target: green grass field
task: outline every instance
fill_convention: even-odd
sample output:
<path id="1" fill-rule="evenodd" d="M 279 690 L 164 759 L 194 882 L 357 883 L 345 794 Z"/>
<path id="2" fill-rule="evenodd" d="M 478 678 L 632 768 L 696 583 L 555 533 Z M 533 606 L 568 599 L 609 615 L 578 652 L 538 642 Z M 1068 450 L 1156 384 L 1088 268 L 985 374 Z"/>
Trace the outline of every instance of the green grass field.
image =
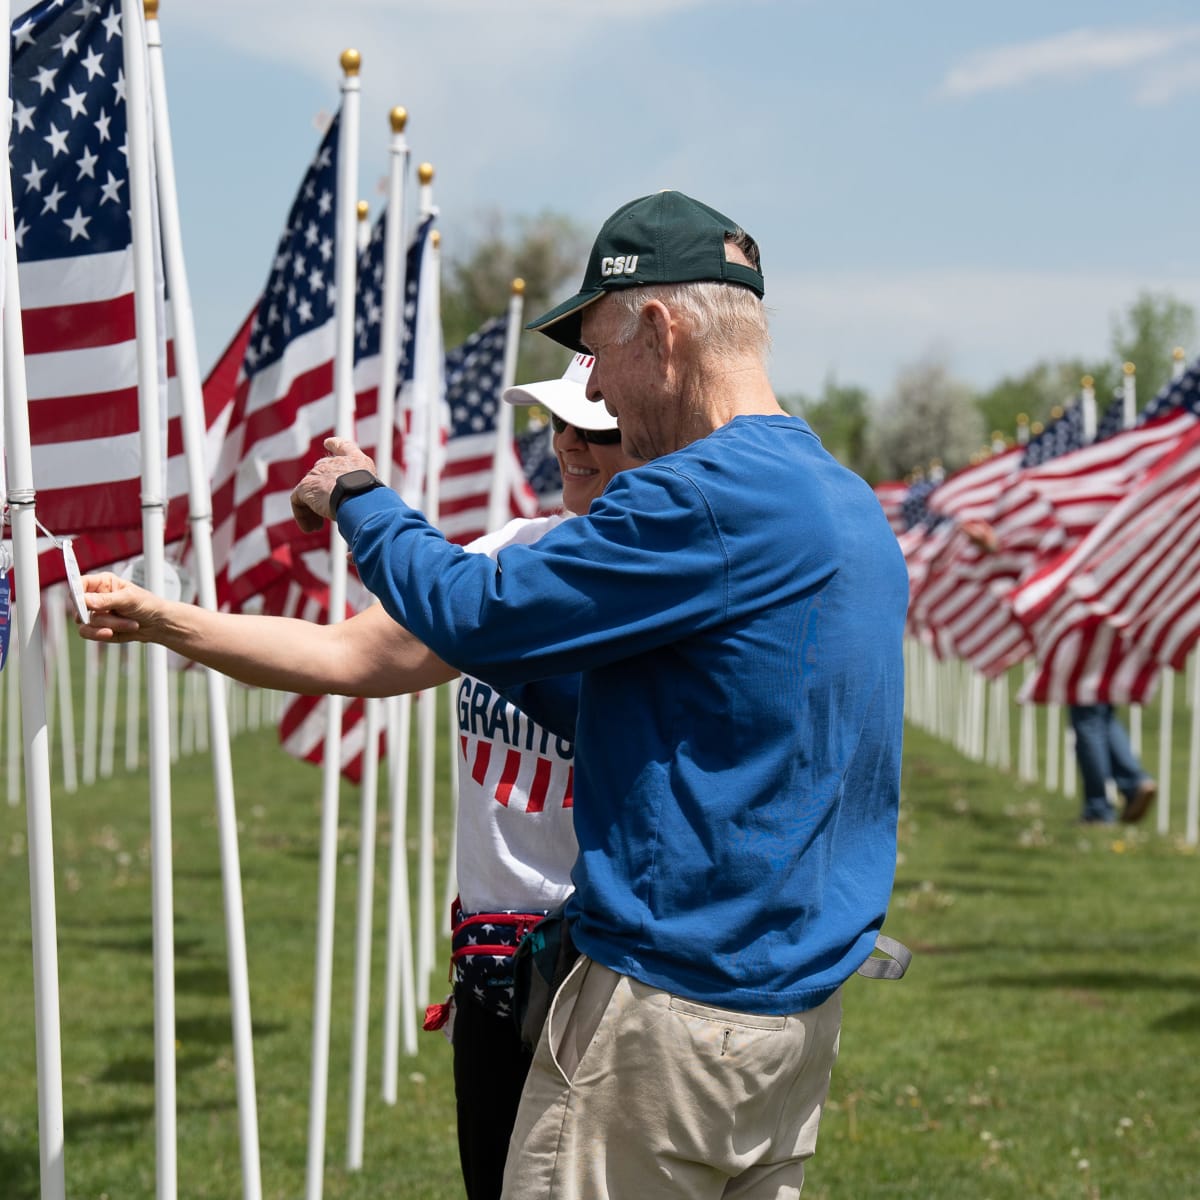
<path id="1" fill-rule="evenodd" d="M 922 732 L 908 731 L 899 866 L 888 930 L 917 952 L 908 976 L 898 984 L 855 979 L 847 986 L 842 1051 L 805 1194 L 820 1200 L 879 1197 L 1175 1199 L 1200 1195 L 1200 855 L 1148 828 L 1083 829 L 1075 824 L 1075 804 L 968 761 Z M 147 784 L 144 774 L 107 781 L 54 799 L 68 1194 L 72 1199 L 153 1197 L 155 1158 Z M 303 1196 L 307 1137 L 320 771 L 287 758 L 268 730 L 240 735 L 235 747 L 264 1191 L 269 1198 Z M 216 828 L 207 759 L 187 758 L 173 772 L 180 1197 L 239 1197 L 241 1182 Z M 399 1103 L 392 1109 L 379 1100 L 384 892 L 390 837 L 381 817 L 365 1167 L 353 1176 L 344 1170 L 359 812 L 350 789 L 342 802 L 325 1197 L 460 1198 L 448 1046 L 439 1034 L 421 1034 L 419 1057 L 401 1060 Z M 37 1113 L 25 810 L 0 804 L 6 870 L 1 874 L 4 1087 L 0 1097 L 0 1200 L 31 1200 L 38 1195 Z"/>

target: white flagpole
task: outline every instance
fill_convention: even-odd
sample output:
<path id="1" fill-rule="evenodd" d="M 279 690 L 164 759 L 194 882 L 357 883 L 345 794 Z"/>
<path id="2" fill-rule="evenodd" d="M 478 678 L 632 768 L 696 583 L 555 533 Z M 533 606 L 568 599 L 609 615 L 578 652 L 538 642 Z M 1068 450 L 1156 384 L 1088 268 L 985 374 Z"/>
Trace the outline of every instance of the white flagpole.
<path id="1" fill-rule="evenodd" d="M 86 786 L 96 781 L 98 713 L 98 695 L 100 671 L 100 645 L 95 642 L 87 640 L 84 644 L 85 678 L 84 687 L 84 726 L 82 760 L 82 781 Z"/>
<path id="2" fill-rule="evenodd" d="M 125 765 L 128 772 L 133 773 L 137 771 L 140 759 L 140 715 L 142 648 L 139 643 L 131 642 L 125 645 L 126 676 L 127 680 L 125 743 Z M 146 580 L 149 587 L 149 574 L 147 570 Z"/>
<path id="3" fill-rule="evenodd" d="M 403 1011 L 405 1050 L 410 1055 L 416 1052 L 415 1007 L 412 972 L 412 944 L 407 845 L 407 814 L 411 708 L 411 696 L 405 695 L 382 704 L 373 700 L 367 701 L 368 732 L 375 728 L 370 722 L 373 709 L 384 708 L 388 732 L 389 804 L 392 841 L 390 857 L 386 941 L 382 1098 L 388 1103 L 396 1103 L 399 1029 Z M 409 151 L 405 135 L 407 111 L 398 105 L 388 113 L 391 130 L 389 185 L 385 232 L 379 396 L 379 428 L 377 474 L 389 487 L 393 476 L 398 362 L 404 327 L 403 301 L 406 283 L 405 230 L 405 191 Z"/>
<path id="4" fill-rule="evenodd" d="M 4 416 L 10 521 L 16 566 L 17 620 L 12 634 L 18 644 L 26 795 L 34 990 L 41 1200 L 66 1200 L 61 1039 L 49 753 L 46 725 L 44 658 L 41 630 L 36 518 L 15 242 L 9 237 L 4 242 L 6 283 L 3 308 Z M 11 186 L 7 170 L 4 174 L 5 228 L 13 229 Z M 7 78 L 9 38 L 0 54 Z M 7 130 L 9 105 L 6 96 L 3 108 Z M 10 762 L 16 758 L 14 743 L 9 741 Z M 8 4 L 3 5 L 6 29 L 8 25 Z M 15 729 L 10 708 L 9 730 Z"/>
<path id="5" fill-rule="evenodd" d="M 120 667 L 123 655 L 119 648 L 114 648 L 111 652 L 105 655 L 105 675 L 100 745 L 99 774 L 102 779 L 112 778 L 114 772 L 117 709 L 119 701 Z"/>
<path id="6" fill-rule="evenodd" d="M 54 588 L 49 615 L 55 649 L 54 657 L 57 681 L 62 775 L 64 789 L 69 795 L 78 791 L 77 763 L 72 676 L 71 671 L 69 618 L 65 606 L 69 599 L 64 588 Z"/>
<path id="7" fill-rule="evenodd" d="M 368 699 L 364 704 L 364 745 L 362 755 L 363 766 L 360 787 L 360 843 L 359 847 L 354 982 L 351 1037 L 351 1057 L 347 1130 L 347 1170 L 354 1171 L 362 1169 L 370 996 L 370 979 L 379 765 L 379 738 L 382 726 L 381 701 Z M 357 204 L 356 251 L 360 256 L 370 241 L 369 204 L 361 199 Z"/>
<path id="8" fill-rule="evenodd" d="M 5 687 L 7 712 L 6 721 L 7 769 L 6 776 L 8 807 L 17 807 L 20 802 L 20 773 L 22 761 L 21 740 L 21 706 L 17 688 L 19 671 L 19 639 L 16 626 L 20 616 L 18 608 L 15 604 L 10 613 L 11 622 L 9 659 L 6 672 L 7 676 Z"/>
<path id="9" fill-rule="evenodd" d="M 189 483 L 189 519 L 200 605 L 213 611 L 217 608 L 212 533 L 211 494 L 206 460 L 202 386 L 180 221 L 160 29 L 157 19 L 158 0 L 145 0 L 149 75 L 160 216 L 166 273 L 174 318 L 174 347 L 181 394 L 182 424 Z M 216 810 L 222 879 L 244 1200 L 260 1200 L 261 1180 L 247 964 L 236 811 L 223 676 L 206 669 Z M 172 680 L 172 691 L 178 701 L 178 672 Z M 177 703 L 176 718 L 184 706 Z"/>
<path id="10" fill-rule="evenodd" d="M 312 1046 L 312 1064 L 306 1188 L 307 1200 L 320 1200 L 323 1189 L 328 1072 L 338 822 L 344 697 L 333 695 L 326 698 L 327 717 L 322 782 L 322 805 Z M 353 369 L 356 256 L 356 199 L 357 193 L 361 55 L 349 48 L 339 57 L 343 73 L 341 126 L 338 163 L 337 232 L 335 255 L 336 301 L 336 347 L 334 363 L 335 431 L 340 438 L 354 436 L 354 392 Z M 335 526 L 331 525 L 329 624 L 343 621 L 347 594 L 346 546 Z"/>
<path id="11" fill-rule="evenodd" d="M 513 458 L 513 406 L 499 402 L 496 423 L 496 440 L 489 497 L 488 528 L 492 530 L 499 529 L 507 522 L 511 509 L 510 494 L 513 482 L 510 476 Z M 512 280 L 507 319 L 506 336 L 501 388 L 507 388 L 515 382 L 515 378 L 521 330 L 525 284 L 522 278 Z"/>
<path id="12" fill-rule="evenodd" d="M 163 466 L 163 429 L 160 401 L 158 308 L 155 273 L 155 214 L 151 166 L 153 154 L 142 5 L 133 0 L 122 0 L 129 150 L 131 214 L 135 284 L 144 556 L 147 589 L 161 596 L 164 591 L 165 480 Z M 174 1200 L 177 1193 L 176 1096 L 172 855 L 166 649 L 160 645 L 146 646 L 150 784 L 156 1110 L 156 1194 L 159 1200 Z"/>
<path id="13" fill-rule="evenodd" d="M 1136 422 L 1136 369 L 1134 363 L 1126 361 L 1123 365 L 1122 396 L 1124 429 L 1131 429 Z M 1141 704 L 1133 703 L 1129 707 L 1130 741 L 1133 752 L 1140 760 L 1143 747 L 1143 712 Z"/>
<path id="14" fill-rule="evenodd" d="M 351 1062 L 347 1132 L 347 1170 L 359 1171 L 363 1164 L 363 1152 L 369 1019 L 373 900 L 379 764 L 378 751 L 382 705 L 376 702 L 368 707 L 364 717 L 366 743 L 363 754 L 363 770 L 360 788 L 360 825 L 353 1010 L 351 1036 Z"/>
<path id="15" fill-rule="evenodd" d="M 1174 716 L 1174 692 L 1175 672 L 1169 665 L 1162 669 L 1159 708 L 1159 744 L 1157 818 L 1157 829 L 1160 834 L 1167 834 L 1169 827 Z M 1184 374 L 1186 367 L 1186 355 L 1183 347 L 1175 347 L 1172 353 L 1172 379 L 1177 380 Z"/>
<path id="16" fill-rule="evenodd" d="M 441 386 L 444 358 L 440 334 L 440 233 L 434 229 L 429 235 L 422 275 L 414 353 L 423 357 L 425 366 L 414 371 L 415 409 L 424 418 L 426 439 L 425 490 L 424 512 L 428 520 L 436 526 L 440 511 L 440 476 L 442 453 L 440 430 Z M 419 710 L 420 839 L 418 889 L 418 929 L 416 995 L 418 1006 L 427 1005 L 430 997 L 430 978 L 436 954 L 436 926 L 434 878 L 434 829 L 435 761 L 437 690 L 423 692 Z M 420 170 L 422 215 L 434 212 L 432 194 L 433 167 L 422 163 Z"/>
<path id="17" fill-rule="evenodd" d="M 1081 392 L 1079 402 L 1082 406 L 1082 438 L 1085 445 L 1089 444 L 1095 440 L 1097 428 L 1096 402 L 1093 377 L 1089 375 L 1084 375 L 1081 381 Z"/>

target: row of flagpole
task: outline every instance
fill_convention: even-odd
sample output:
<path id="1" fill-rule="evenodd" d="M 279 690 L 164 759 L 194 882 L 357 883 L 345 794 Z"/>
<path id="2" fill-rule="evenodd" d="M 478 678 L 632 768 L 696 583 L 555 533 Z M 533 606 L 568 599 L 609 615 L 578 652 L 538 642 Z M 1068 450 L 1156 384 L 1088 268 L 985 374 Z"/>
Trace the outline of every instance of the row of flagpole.
<path id="1" fill-rule="evenodd" d="M 931 647 L 910 639 L 907 644 L 908 676 L 905 713 L 917 724 L 953 742 L 966 755 L 1004 769 L 1009 768 L 1007 676 L 998 676 L 989 683 L 963 660 L 938 661 Z M 1166 664 L 1159 673 L 1156 832 L 1163 835 L 1170 833 L 1172 769 L 1177 752 L 1174 736 L 1175 712 L 1175 671 Z M 1184 804 L 1183 840 L 1189 847 L 1200 843 L 1200 655 L 1194 652 L 1188 660 L 1186 703 L 1189 711 L 1187 794 Z M 1075 796 L 1074 732 L 1062 729 L 1062 703 L 1045 703 L 1045 789 Z M 1025 782 L 1039 782 L 1036 713 L 1031 702 L 1021 705 L 1016 773 Z M 1089 446 L 1097 437 L 1096 393 L 1091 376 L 1083 377 L 1079 397 L 1082 443 Z M 1130 361 L 1122 367 L 1121 410 L 1123 428 L 1132 429 L 1138 419 L 1135 366 Z M 1129 737 L 1135 756 L 1142 756 L 1142 703 L 1129 703 Z M 1172 355 L 1171 380 L 1180 380 L 1186 370 L 1186 355 L 1178 347 Z M 1034 672 L 1033 661 L 1025 659 L 1026 684 Z M 984 727 L 983 708 L 990 714 Z"/>
<path id="2" fill-rule="evenodd" d="M 1006 772 L 1012 770 L 1021 782 L 1042 785 L 1047 792 L 1075 797 L 1077 782 L 1072 730 L 1062 722 L 1062 705 L 1018 705 L 1016 763 L 1012 761 L 1011 705 L 1007 675 L 988 680 L 960 659 L 939 659 L 931 648 L 915 638 L 906 639 L 906 717 L 911 723 L 954 745 L 964 756 Z M 1156 831 L 1164 836 L 1170 832 L 1172 762 L 1179 750 L 1173 739 L 1173 707 L 1164 692 L 1159 698 L 1158 735 L 1159 766 Z M 1194 748 L 1200 735 L 1200 655 L 1192 654 L 1185 677 L 1189 725 L 1188 746 Z M 1200 793 L 1196 786 L 1196 757 L 1191 751 L 1182 839 L 1188 845 L 1200 844 Z M 1039 739 L 1037 707 L 1044 711 L 1043 731 Z"/>
<path id="3" fill-rule="evenodd" d="M 144 583 L 160 595 L 168 589 L 164 444 L 167 384 L 163 284 L 170 299 L 187 473 L 188 527 L 199 604 L 217 608 L 213 504 L 205 458 L 206 423 L 178 209 L 157 0 L 118 0 L 123 31 L 136 341 Z M 55 1200 L 65 1195 L 60 1031 L 49 775 L 50 733 L 45 698 L 46 651 L 38 575 L 37 527 L 15 239 L 5 243 L 4 377 L 7 490 L 17 572 L 18 659 L 32 905 L 42 1196 Z M 437 694 L 429 691 L 418 706 L 419 865 L 415 948 L 409 901 L 407 841 L 411 697 L 368 702 L 363 776 L 347 1167 L 362 1165 L 379 734 L 386 734 L 393 838 L 389 872 L 382 1097 L 396 1103 L 399 1052 L 416 1053 L 416 1006 L 428 1000 L 437 939 L 433 831 Z M 154 994 L 156 1196 L 168 1200 L 177 1195 L 173 902 L 170 763 L 179 751 L 177 687 L 162 646 L 127 647 L 126 765 L 138 767 L 143 661 L 147 697 Z M 243 1196 L 258 1200 L 262 1193 L 245 937 L 226 680 L 206 670 L 207 742 L 213 757 L 239 1118 Z M 329 696 L 326 704 L 306 1190 L 310 1200 L 322 1195 L 327 1097 L 334 895 L 344 700 Z M 337 436 L 355 434 L 354 342 L 359 99 L 358 54 L 343 54 L 342 113 L 337 170 L 335 271 L 337 348 L 333 365 Z M 423 439 L 425 457 L 399 485 L 436 522 L 439 512 L 442 347 L 439 315 L 439 233 L 425 239 L 412 368 L 415 442 Z M 408 160 L 404 110 L 391 112 L 392 144 L 385 248 L 377 458 L 380 477 L 390 478 L 405 277 L 404 189 Z M 51 613 L 56 677 L 66 787 L 76 787 L 70 665 L 63 624 Z M 488 508 L 490 528 L 508 519 L 511 411 L 501 404 Z M 335 529 L 330 542 L 328 620 L 341 621 L 347 612 L 346 550 Z M 88 642 L 85 669 L 85 783 L 99 708 L 96 647 Z M 503 386 L 514 382 L 522 296 L 516 280 L 508 314 Z M 104 677 L 104 721 L 116 710 L 118 651 L 112 650 Z M 421 165 L 420 220 L 433 218 L 432 167 Z M 10 772 L 15 769 L 16 695 L 9 690 Z M 11 177 L 6 175 L 7 229 L 13 228 Z M 106 770 L 112 740 L 101 741 L 101 775 Z M 191 741 L 205 741 L 185 719 Z M 446 899 L 455 890 L 451 862 Z M 458 769 L 451 737 L 451 776 Z"/>

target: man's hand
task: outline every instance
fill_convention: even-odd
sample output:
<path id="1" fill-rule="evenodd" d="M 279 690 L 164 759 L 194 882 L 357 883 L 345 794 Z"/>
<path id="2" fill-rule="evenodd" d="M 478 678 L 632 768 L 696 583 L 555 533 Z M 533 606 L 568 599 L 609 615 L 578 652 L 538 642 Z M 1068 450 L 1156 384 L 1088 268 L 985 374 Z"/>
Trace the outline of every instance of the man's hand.
<path id="1" fill-rule="evenodd" d="M 319 529 L 324 521 L 332 519 L 329 503 L 330 494 L 338 477 L 353 470 L 362 469 L 375 473 L 375 462 L 351 440 L 332 437 L 326 439 L 324 443 L 328 456 L 317 461 L 307 474 L 294 489 L 291 495 L 291 504 L 294 516 L 301 529 L 306 532 L 313 532 Z"/>
<path id="2" fill-rule="evenodd" d="M 153 631 L 162 621 L 167 602 L 142 588 L 109 572 L 83 576 L 82 581 L 85 603 L 91 614 L 90 624 L 76 623 L 80 634 L 85 640 L 121 642 L 154 640 Z"/>

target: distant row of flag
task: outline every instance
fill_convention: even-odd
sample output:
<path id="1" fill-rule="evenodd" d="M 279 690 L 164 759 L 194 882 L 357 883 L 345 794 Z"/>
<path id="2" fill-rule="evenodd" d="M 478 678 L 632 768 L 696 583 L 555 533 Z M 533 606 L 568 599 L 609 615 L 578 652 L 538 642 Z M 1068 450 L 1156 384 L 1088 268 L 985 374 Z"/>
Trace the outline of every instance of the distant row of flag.
<path id="1" fill-rule="evenodd" d="M 38 518 L 55 535 L 71 536 L 83 570 L 94 570 L 134 556 L 141 550 L 142 495 L 127 106 L 120 0 L 42 0 L 14 23 L 12 49 L 12 187 Z M 231 610 L 297 611 L 298 595 L 319 615 L 328 597 L 328 536 L 301 534 L 291 516 L 288 495 L 335 429 L 334 365 L 337 297 L 334 277 L 340 113 L 331 120 L 289 212 L 261 295 L 204 384 L 204 405 L 218 603 Z M 451 540 L 466 544 L 488 528 L 492 474 L 502 468 L 509 483 L 508 515 L 529 516 L 558 509 L 562 486 L 546 430 L 532 430 L 500 447 L 496 427 L 509 322 L 498 316 L 448 354 L 442 351 L 439 315 L 421 311 L 439 291 L 429 285 L 434 214 L 423 213 L 408 247 L 401 328 L 384 330 L 381 300 L 386 212 L 358 256 L 354 346 L 355 437 L 370 454 L 380 445 L 379 366 L 384 337 L 400 343 L 392 479 L 414 504 L 425 495 L 428 421 L 417 411 L 418 395 L 435 398 L 441 526 Z M 157 305 L 163 321 L 159 347 L 167 543 L 183 553 L 188 525 L 188 490 L 168 298 L 159 267 Z M 42 585 L 63 579 L 61 555 L 41 555 Z"/>
<path id="2" fill-rule="evenodd" d="M 900 541 L 910 573 L 909 629 L 944 658 L 960 658 L 990 678 L 1027 659 L 1033 667 L 1021 699 L 1042 703 L 1140 703 L 1148 699 L 1163 667 L 1179 668 L 1200 637 L 1200 359 L 1166 385 L 1129 427 L 1114 416 L 1119 401 L 1097 422 L 1094 440 L 1087 439 L 1084 402 L 1074 403 L 1027 445 L 1005 449 L 944 479 L 882 484 L 875 489 Z"/>

